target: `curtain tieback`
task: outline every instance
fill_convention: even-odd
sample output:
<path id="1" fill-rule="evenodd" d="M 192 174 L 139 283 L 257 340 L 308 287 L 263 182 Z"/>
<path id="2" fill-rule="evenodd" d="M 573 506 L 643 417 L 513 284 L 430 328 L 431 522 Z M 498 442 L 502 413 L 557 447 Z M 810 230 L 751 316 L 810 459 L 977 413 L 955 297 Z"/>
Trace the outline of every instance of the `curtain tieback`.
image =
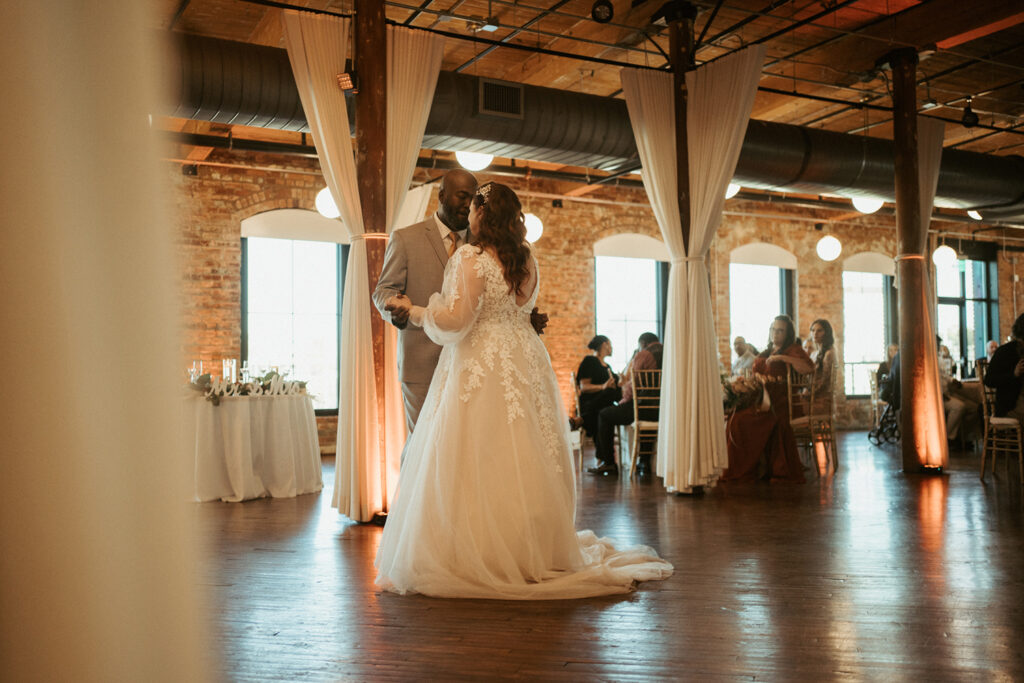
<path id="1" fill-rule="evenodd" d="M 921 254 L 901 254 L 896 256 L 894 260 L 897 261 L 901 261 L 924 260 L 925 256 Z"/>
<path id="2" fill-rule="evenodd" d="M 366 233 L 350 236 L 350 242 L 363 241 L 367 239 L 388 239 L 389 235 L 386 233 L 382 233 L 375 232 L 371 233 Z"/>
<path id="3" fill-rule="evenodd" d="M 699 257 L 691 257 L 687 257 L 677 258 L 670 259 L 672 264 L 680 264 L 688 262 L 702 262 L 706 259 L 703 256 Z"/>

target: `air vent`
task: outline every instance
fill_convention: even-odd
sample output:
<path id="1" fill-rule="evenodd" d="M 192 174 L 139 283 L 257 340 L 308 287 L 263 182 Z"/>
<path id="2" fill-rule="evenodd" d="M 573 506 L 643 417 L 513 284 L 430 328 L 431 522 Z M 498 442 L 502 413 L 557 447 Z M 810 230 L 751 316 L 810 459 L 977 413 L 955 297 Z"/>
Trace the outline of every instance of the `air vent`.
<path id="1" fill-rule="evenodd" d="M 519 84 L 510 83 L 488 79 L 479 78 L 479 90 L 478 113 L 486 115 L 499 116 L 507 118 L 523 119 L 523 87 Z"/>

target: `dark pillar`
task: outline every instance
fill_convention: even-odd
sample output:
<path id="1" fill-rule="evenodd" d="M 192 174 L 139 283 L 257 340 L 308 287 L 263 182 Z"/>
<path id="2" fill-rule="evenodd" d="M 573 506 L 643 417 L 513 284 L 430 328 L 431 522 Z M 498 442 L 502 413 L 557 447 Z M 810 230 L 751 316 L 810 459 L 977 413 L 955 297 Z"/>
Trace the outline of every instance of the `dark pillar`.
<path id="1" fill-rule="evenodd" d="M 901 372 L 901 406 L 902 462 L 905 473 L 945 467 L 948 456 L 942 398 L 938 379 L 937 356 L 928 292 L 930 281 L 927 260 L 927 240 L 928 224 L 921 212 L 918 149 L 916 91 L 916 67 L 918 60 L 915 50 L 907 48 L 890 53 L 887 58 L 892 70 L 894 114 L 895 184 L 897 231 Z"/>
<path id="2" fill-rule="evenodd" d="M 675 120 L 677 173 L 677 191 L 684 248 L 688 251 L 689 246 L 690 224 L 689 165 L 688 150 L 687 115 L 687 88 L 684 74 L 694 66 L 694 23 L 697 13 L 696 7 L 687 2 L 674 2 L 664 8 L 669 22 L 669 54 L 672 64 Z"/>
<path id="3" fill-rule="evenodd" d="M 356 98 L 356 163 L 358 188 L 366 238 L 368 279 L 370 296 L 380 276 L 386 244 L 386 192 L 385 183 L 387 106 L 386 102 L 387 65 L 384 0 L 355 0 L 354 60 L 359 79 L 360 90 Z M 375 307 L 371 305 L 371 316 L 377 407 L 379 420 L 385 420 L 384 383 L 384 323 Z M 388 509 L 385 458 L 385 430 L 381 424 L 380 435 L 381 473 L 384 510 Z"/>

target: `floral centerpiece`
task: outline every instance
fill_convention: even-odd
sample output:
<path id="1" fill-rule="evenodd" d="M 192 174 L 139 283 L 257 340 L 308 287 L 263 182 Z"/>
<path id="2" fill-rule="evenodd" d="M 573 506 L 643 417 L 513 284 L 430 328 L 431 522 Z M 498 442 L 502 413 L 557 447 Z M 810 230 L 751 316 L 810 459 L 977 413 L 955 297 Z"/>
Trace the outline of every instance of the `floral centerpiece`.
<path id="1" fill-rule="evenodd" d="M 220 404 L 221 397 L 228 396 L 285 395 L 306 394 L 306 381 L 288 380 L 275 371 L 271 371 L 261 377 L 256 377 L 247 382 L 233 382 L 222 379 L 213 379 L 209 373 L 198 376 L 189 386 L 192 390 L 202 393 L 206 399 L 216 406 Z"/>

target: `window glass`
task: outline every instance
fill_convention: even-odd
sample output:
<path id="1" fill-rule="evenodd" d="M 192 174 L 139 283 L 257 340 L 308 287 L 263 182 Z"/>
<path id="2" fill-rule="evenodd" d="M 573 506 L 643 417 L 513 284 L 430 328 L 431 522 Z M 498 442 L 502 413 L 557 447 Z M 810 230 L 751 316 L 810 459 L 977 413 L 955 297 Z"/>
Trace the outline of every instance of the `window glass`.
<path id="1" fill-rule="evenodd" d="M 769 329 L 774 318 L 780 314 L 782 309 L 781 268 L 774 266 L 731 263 L 729 274 L 730 312 L 730 344 L 738 336 L 743 336 L 748 343 L 753 345 L 760 351 L 764 350 L 768 341 Z"/>
<path id="2" fill-rule="evenodd" d="M 658 333 L 657 303 L 658 299 L 656 270 L 658 262 L 652 259 L 595 256 L 596 291 L 596 332 L 606 336 L 612 341 L 613 353 L 607 360 L 616 373 L 623 369 L 636 349 L 638 336 L 645 332 Z"/>
<path id="3" fill-rule="evenodd" d="M 306 381 L 316 409 L 338 409 L 338 339 L 339 319 L 338 244 L 252 237 L 247 239 L 246 256 L 246 287 L 247 359 L 252 374 L 261 373 L 274 367 L 291 378 Z"/>
<path id="4" fill-rule="evenodd" d="M 843 356 L 845 391 L 848 396 L 870 396 L 870 378 L 886 356 L 885 303 L 885 276 L 879 273 L 843 271 L 843 328 L 846 332 L 843 345 Z"/>

